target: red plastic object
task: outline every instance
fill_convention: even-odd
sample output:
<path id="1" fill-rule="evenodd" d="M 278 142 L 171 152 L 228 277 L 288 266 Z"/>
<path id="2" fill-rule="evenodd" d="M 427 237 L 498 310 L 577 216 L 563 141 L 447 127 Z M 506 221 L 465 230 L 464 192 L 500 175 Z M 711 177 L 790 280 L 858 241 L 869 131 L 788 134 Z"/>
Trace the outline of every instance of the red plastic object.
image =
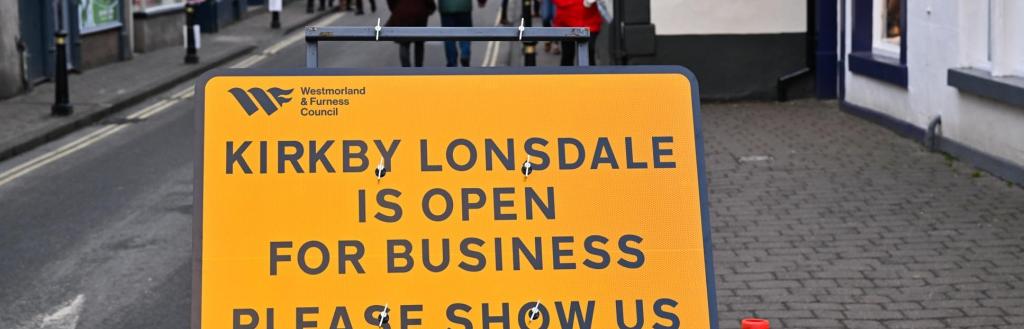
<path id="1" fill-rule="evenodd" d="M 768 320 L 755 318 L 749 318 L 747 319 L 743 319 L 741 323 L 741 329 L 770 329 L 770 324 Z"/>

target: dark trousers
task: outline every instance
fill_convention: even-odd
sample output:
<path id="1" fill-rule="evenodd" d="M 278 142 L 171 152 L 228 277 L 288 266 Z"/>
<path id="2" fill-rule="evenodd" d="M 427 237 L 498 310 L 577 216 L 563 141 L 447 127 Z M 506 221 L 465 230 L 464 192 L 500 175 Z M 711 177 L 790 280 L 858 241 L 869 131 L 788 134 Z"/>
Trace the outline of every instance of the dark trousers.
<path id="1" fill-rule="evenodd" d="M 471 46 L 470 41 L 444 41 L 447 67 L 455 67 L 460 63 L 464 66 L 470 66 L 470 58 Z M 444 27 L 472 27 L 473 25 L 471 12 L 462 13 L 441 14 L 441 25 Z"/>
<path id="2" fill-rule="evenodd" d="M 350 3 L 355 1 L 356 8 L 356 12 L 359 13 L 363 13 L 364 11 L 363 0 L 349 0 Z M 376 5 L 375 0 L 368 0 L 370 5 L 370 8 L 372 12 L 376 12 Z"/>
<path id="3" fill-rule="evenodd" d="M 561 66 L 573 66 L 576 61 L 576 43 L 572 41 L 561 41 Z M 589 45 L 590 51 L 588 52 L 590 65 L 596 65 L 595 58 L 595 44 L 597 36 L 600 32 L 591 32 L 589 40 Z"/>
<path id="4" fill-rule="evenodd" d="M 508 11 L 508 4 L 509 0 L 502 0 L 501 5 L 500 21 L 504 22 L 508 21 L 508 15 L 507 17 Z"/>
<path id="5" fill-rule="evenodd" d="M 423 67 L 424 45 L 424 41 L 406 42 L 399 42 L 399 54 L 402 67 L 410 67 L 410 44 L 413 44 L 414 48 L 415 56 L 415 67 Z"/>

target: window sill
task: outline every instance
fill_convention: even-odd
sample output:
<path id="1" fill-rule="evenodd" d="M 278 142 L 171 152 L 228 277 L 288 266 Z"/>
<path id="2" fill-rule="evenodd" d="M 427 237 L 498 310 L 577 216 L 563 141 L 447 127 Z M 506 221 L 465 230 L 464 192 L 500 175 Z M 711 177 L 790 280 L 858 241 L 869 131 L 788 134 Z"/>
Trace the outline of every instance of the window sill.
<path id="1" fill-rule="evenodd" d="M 994 77 L 988 72 L 983 70 L 972 68 L 955 68 L 948 70 L 947 81 L 948 85 L 958 89 L 959 91 L 984 97 L 1019 107 L 1024 107 L 1024 77 L 1009 76 L 1005 77 Z"/>
<path id="2" fill-rule="evenodd" d="M 906 87 L 908 83 L 908 79 L 907 66 L 900 63 L 899 59 L 890 57 L 877 55 L 869 52 L 854 52 L 849 54 L 849 70 L 854 73 L 866 76 L 894 84 L 902 87 Z"/>

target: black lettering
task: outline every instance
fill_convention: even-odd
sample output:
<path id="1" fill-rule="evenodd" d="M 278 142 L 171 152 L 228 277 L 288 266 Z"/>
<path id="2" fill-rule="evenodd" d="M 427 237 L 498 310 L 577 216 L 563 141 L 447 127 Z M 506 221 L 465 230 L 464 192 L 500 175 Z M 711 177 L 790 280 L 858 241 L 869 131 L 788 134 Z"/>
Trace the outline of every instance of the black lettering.
<path id="1" fill-rule="evenodd" d="M 378 150 L 381 154 L 384 160 L 385 169 L 391 170 L 392 166 L 391 164 L 395 153 L 400 143 L 400 140 L 393 140 L 389 146 L 386 149 L 383 144 L 380 140 L 375 140 L 374 142 Z"/>
<path id="2" fill-rule="evenodd" d="M 476 188 L 463 188 L 461 194 L 462 192 L 462 220 L 466 221 L 469 220 L 469 214 L 471 209 L 481 209 L 486 203 L 486 195 L 482 189 Z M 476 201 L 470 202 L 470 195 L 476 195 Z"/>
<path id="3" fill-rule="evenodd" d="M 653 159 L 653 168 L 676 168 L 676 163 L 673 161 L 662 161 L 662 156 L 671 156 L 673 152 L 672 148 L 662 149 L 660 144 L 665 143 L 673 143 L 673 136 L 662 136 L 660 137 L 652 137 Z"/>
<path id="4" fill-rule="evenodd" d="M 387 256 L 388 262 L 388 273 L 405 273 L 410 271 L 414 265 L 414 261 L 410 255 L 412 251 L 412 244 L 407 240 L 387 240 L 387 246 L 388 252 Z M 403 259 L 405 263 L 402 267 L 395 264 L 397 259 Z M 395 249 L 400 246 L 404 249 L 400 253 Z"/>
<path id="5" fill-rule="evenodd" d="M 509 328 L 510 324 L 509 313 L 509 303 L 502 303 L 502 313 L 496 316 L 492 316 L 489 311 L 489 303 L 483 303 L 482 308 L 482 325 L 484 329 L 488 329 L 492 323 L 501 323 L 503 328 Z"/>
<path id="6" fill-rule="evenodd" d="M 446 156 L 449 166 L 458 171 L 466 171 L 473 167 L 475 163 L 477 155 L 476 150 L 472 143 L 465 139 L 460 139 L 453 140 L 448 146 L 446 152 Z M 461 164 L 456 162 L 454 153 L 458 146 L 462 146 L 468 151 L 468 158 L 466 162 Z"/>
<path id="7" fill-rule="evenodd" d="M 352 324 L 345 306 L 339 306 L 335 308 L 330 327 L 330 329 L 352 329 Z M 339 327 L 339 325 L 344 325 L 344 327 Z"/>
<path id="8" fill-rule="evenodd" d="M 233 309 L 233 329 L 254 329 L 258 326 L 259 322 L 259 316 L 257 312 L 253 309 Z M 248 321 L 244 323 L 242 321 L 243 316 L 247 317 Z"/>
<path id="9" fill-rule="evenodd" d="M 512 244 L 513 270 L 520 270 L 520 254 L 524 255 L 528 262 L 532 265 L 535 270 L 539 270 L 543 269 L 542 253 L 542 241 L 540 237 L 534 238 L 534 243 L 535 249 L 532 254 L 520 238 L 516 237 L 512 237 Z"/>
<path id="10" fill-rule="evenodd" d="M 562 244 L 567 243 L 571 244 L 575 239 L 571 236 L 554 236 L 552 239 L 552 244 L 553 268 L 556 270 L 564 270 L 575 269 L 576 265 L 574 262 L 566 263 L 561 262 L 563 257 L 570 257 L 574 254 L 572 249 L 562 249 Z"/>
<path id="11" fill-rule="evenodd" d="M 421 325 L 422 323 L 421 319 L 412 317 L 411 313 L 416 312 L 420 312 L 424 309 L 422 305 L 403 305 L 400 307 L 401 327 L 402 329 L 406 329 L 413 325 Z"/>
<path id="12" fill-rule="evenodd" d="M 365 153 L 367 152 L 368 146 L 364 141 L 356 140 L 344 140 L 342 143 L 343 158 L 342 163 L 343 172 L 363 172 L 369 167 L 369 161 Z M 359 164 L 357 165 L 353 165 L 354 160 L 358 160 Z M 357 151 L 353 152 L 353 148 L 357 149 Z"/>
<path id="13" fill-rule="evenodd" d="M 559 138 L 557 141 L 558 145 L 559 163 L 559 169 L 566 170 L 577 169 L 585 162 L 584 148 L 583 144 L 578 140 L 574 138 Z M 567 162 L 568 157 L 566 153 L 566 146 L 571 145 L 576 148 L 577 159 L 572 162 Z"/>
<path id="14" fill-rule="evenodd" d="M 472 323 L 467 317 L 456 314 L 456 311 L 461 311 L 467 314 L 473 309 L 469 305 L 461 303 L 455 303 L 448 306 L 446 310 L 446 314 L 448 321 L 453 323 L 462 325 L 463 329 L 472 329 L 473 327 Z"/>
<path id="15" fill-rule="evenodd" d="M 483 240 L 477 238 L 469 237 L 470 238 L 463 239 L 460 244 L 460 252 L 466 257 L 476 259 L 477 261 L 475 265 L 471 265 L 464 261 L 460 262 L 459 267 L 466 271 L 473 272 L 478 272 L 484 269 L 486 265 L 486 258 L 483 253 L 469 248 L 470 245 L 483 246 L 484 242 Z"/>
<path id="16" fill-rule="evenodd" d="M 283 261 L 290 261 L 291 259 L 290 255 L 279 255 L 277 251 L 282 248 L 292 248 L 292 242 L 288 241 L 270 241 L 270 275 L 273 276 L 277 274 L 277 263 Z"/>
<path id="17" fill-rule="evenodd" d="M 596 143 L 594 157 L 591 164 L 591 169 L 597 169 L 600 164 L 605 163 L 610 164 L 612 169 L 618 169 L 619 167 L 614 154 L 610 145 L 610 143 L 606 137 L 599 137 Z"/>
<path id="18" fill-rule="evenodd" d="M 450 260 L 450 248 L 449 239 L 446 238 L 441 240 L 442 246 L 442 261 L 436 265 L 431 262 L 429 239 L 423 239 L 422 242 L 423 264 L 426 269 L 432 272 L 440 272 L 444 270 L 448 267 Z"/>
<path id="19" fill-rule="evenodd" d="M 425 172 L 436 171 L 441 171 L 442 167 L 439 165 L 433 165 L 429 164 L 428 158 L 428 154 L 427 139 L 420 139 L 420 163 L 421 171 Z"/>
<path id="20" fill-rule="evenodd" d="M 514 160 L 514 140 L 510 138 L 506 140 L 506 148 L 504 152 L 490 139 L 485 139 L 485 160 L 486 170 L 490 171 L 493 167 L 494 158 L 497 157 L 506 170 L 514 170 L 516 167 Z"/>
<path id="21" fill-rule="evenodd" d="M 630 169 L 644 169 L 648 167 L 648 164 L 645 162 L 635 162 L 634 159 L 632 137 L 625 137 L 626 166 L 626 167 Z"/>
<path id="22" fill-rule="evenodd" d="M 546 169 L 549 165 L 550 160 L 548 155 L 544 152 L 540 150 L 535 149 L 534 146 L 537 145 L 546 146 L 548 143 L 548 141 L 542 138 L 534 137 L 526 140 L 524 145 L 526 153 L 532 157 L 540 159 L 541 161 L 533 164 L 532 168 L 535 170 L 542 170 Z"/>
<path id="23" fill-rule="evenodd" d="M 593 261 L 589 259 L 584 260 L 583 264 L 589 268 L 598 270 L 607 268 L 610 264 L 610 254 L 605 250 L 597 247 L 596 244 L 599 243 L 603 245 L 610 241 L 605 237 L 596 235 L 586 237 L 584 244 L 584 249 L 590 254 L 599 257 L 599 261 Z"/>
<path id="24" fill-rule="evenodd" d="M 587 307 L 586 311 L 582 311 L 578 301 L 574 301 L 570 302 L 568 314 L 565 314 L 565 308 L 562 302 L 555 302 L 555 307 L 562 328 L 569 329 L 575 328 L 578 323 L 581 329 L 587 329 L 591 328 L 595 301 L 591 300 L 587 302 Z"/>
<path id="25" fill-rule="evenodd" d="M 386 215 L 379 211 L 373 216 L 380 221 L 391 223 L 396 222 L 401 219 L 403 212 L 401 205 L 397 203 L 397 199 L 401 196 L 401 192 L 395 189 L 385 188 L 378 192 L 377 197 L 377 202 L 381 207 L 392 210 L 392 215 Z M 391 201 L 386 198 L 390 196 L 394 198 L 396 201 Z"/>
<path id="26" fill-rule="evenodd" d="M 316 275 L 321 273 L 326 269 L 329 264 L 329 253 L 326 246 L 322 242 L 316 241 L 309 241 L 300 246 L 297 257 L 297 261 L 299 266 L 302 270 L 304 272 L 311 275 Z M 306 253 L 312 248 L 319 250 L 321 257 L 320 264 L 315 267 L 310 267 L 306 260 Z"/>
<path id="27" fill-rule="evenodd" d="M 299 161 L 304 153 L 304 149 L 303 144 L 297 141 L 278 141 L 278 173 L 285 173 L 285 163 L 290 162 L 293 168 L 296 173 L 302 173 L 304 172 Z M 289 152 L 290 147 L 293 151 Z"/>
<path id="28" fill-rule="evenodd" d="M 544 202 L 532 187 L 525 187 L 526 205 L 526 219 L 533 219 L 534 204 L 538 205 L 545 218 L 551 220 L 555 219 L 555 204 L 554 187 L 546 187 L 547 197 L 547 203 Z"/>
<path id="29" fill-rule="evenodd" d="M 678 329 L 680 326 L 680 321 L 677 315 L 664 309 L 664 306 L 675 307 L 679 304 L 675 300 L 664 298 L 655 301 L 654 306 L 654 311 L 657 316 L 670 322 L 670 324 L 666 326 L 656 322 L 653 327 L 655 329 Z"/>
<path id="30" fill-rule="evenodd" d="M 502 212 L 503 208 L 507 208 L 514 207 L 514 200 L 507 200 L 502 197 L 503 195 L 512 194 L 515 192 L 514 188 L 493 188 L 494 220 L 513 220 L 517 219 L 517 215 L 514 213 L 509 214 Z"/>
<path id="31" fill-rule="evenodd" d="M 616 300 L 616 315 L 618 327 L 620 329 L 639 329 L 643 327 L 644 321 L 643 301 L 638 299 L 635 303 L 635 316 L 636 320 L 633 325 L 626 325 L 622 300 Z"/>
<path id="32" fill-rule="evenodd" d="M 330 140 L 326 141 L 321 147 L 317 148 L 317 144 L 315 140 L 311 140 L 309 143 L 309 148 L 310 152 L 309 157 L 309 173 L 317 173 L 317 163 L 321 163 L 328 173 L 333 173 L 336 171 L 326 155 L 326 154 L 329 149 L 333 145 L 334 141 Z"/>
<path id="33" fill-rule="evenodd" d="M 305 315 L 310 314 L 318 314 L 318 307 L 296 307 L 296 329 L 312 328 L 317 326 L 317 322 L 315 320 L 305 321 Z"/>
<path id="34" fill-rule="evenodd" d="M 338 260 L 339 264 L 339 274 L 345 274 L 347 266 L 346 263 L 351 262 L 353 267 L 357 273 L 363 274 L 365 272 L 360 262 L 361 259 L 364 255 L 365 251 L 362 242 L 357 240 L 339 240 L 338 243 L 339 256 Z M 349 253 L 349 247 L 353 247 L 354 251 L 355 252 Z"/>
<path id="35" fill-rule="evenodd" d="M 435 188 L 427 191 L 422 200 L 422 209 L 427 218 L 433 221 L 443 221 L 450 217 L 453 210 L 453 200 L 450 194 L 446 190 L 439 188 Z M 439 214 L 434 213 L 431 209 L 430 202 L 435 195 L 441 197 L 444 201 L 444 210 Z"/>
<path id="36" fill-rule="evenodd" d="M 635 269 L 639 268 L 645 263 L 645 255 L 640 249 L 628 246 L 628 242 L 633 242 L 637 244 L 641 243 L 643 239 L 636 235 L 624 235 L 619 240 L 619 247 L 622 252 L 634 256 L 634 261 L 629 261 L 622 259 L 618 260 L 618 264 L 626 268 Z"/>
<path id="37" fill-rule="evenodd" d="M 251 174 L 252 172 L 243 155 L 252 142 L 250 141 L 246 141 L 242 142 L 238 149 L 234 149 L 234 141 L 227 141 L 226 146 L 226 174 L 234 174 L 234 165 L 237 164 L 242 171 L 247 174 Z"/>

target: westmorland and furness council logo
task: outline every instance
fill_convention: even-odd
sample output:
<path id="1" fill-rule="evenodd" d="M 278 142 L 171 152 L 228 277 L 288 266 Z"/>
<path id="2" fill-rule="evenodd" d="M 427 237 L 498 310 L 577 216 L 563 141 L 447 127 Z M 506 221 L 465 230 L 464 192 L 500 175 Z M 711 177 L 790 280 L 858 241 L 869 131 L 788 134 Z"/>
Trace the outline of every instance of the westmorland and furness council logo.
<path id="1" fill-rule="evenodd" d="M 274 87 L 266 90 L 258 88 L 251 88 L 246 91 L 240 88 L 232 88 L 229 91 L 235 98 L 245 112 L 250 116 L 262 109 L 268 116 L 272 114 L 285 104 L 291 101 L 291 98 L 285 97 L 290 95 L 294 89 L 285 90 Z"/>

